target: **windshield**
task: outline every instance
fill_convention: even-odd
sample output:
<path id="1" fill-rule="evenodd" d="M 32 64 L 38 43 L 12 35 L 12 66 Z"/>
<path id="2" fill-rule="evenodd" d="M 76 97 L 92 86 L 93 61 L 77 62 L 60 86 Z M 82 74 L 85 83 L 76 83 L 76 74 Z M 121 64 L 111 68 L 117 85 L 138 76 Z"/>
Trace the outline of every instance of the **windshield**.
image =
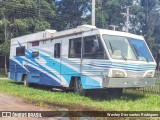
<path id="1" fill-rule="evenodd" d="M 131 38 L 123 37 L 119 36 L 103 35 L 103 38 L 105 42 L 108 49 L 110 55 L 113 59 L 117 59 L 132 60 L 147 61 L 147 62 L 152 61 L 153 61 L 153 59 L 144 41 Z"/>

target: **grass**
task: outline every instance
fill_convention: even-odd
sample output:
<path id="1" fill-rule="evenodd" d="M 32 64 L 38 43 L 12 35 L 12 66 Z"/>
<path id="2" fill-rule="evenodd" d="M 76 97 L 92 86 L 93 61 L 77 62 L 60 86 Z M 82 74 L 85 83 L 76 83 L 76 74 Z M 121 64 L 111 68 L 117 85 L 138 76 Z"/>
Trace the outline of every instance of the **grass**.
<path id="1" fill-rule="evenodd" d="M 6 75 L 2 74 L 0 74 L 0 78 L 6 78 Z"/>
<path id="2" fill-rule="evenodd" d="M 22 85 L 24 84 L 18 84 L 12 81 L 6 80 L 4 81 L 0 81 L 0 93 L 4 93 L 16 96 L 31 101 L 33 101 L 42 106 L 47 104 L 47 105 L 51 106 L 52 105 L 59 105 L 64 107 L 71 108 L 75 110 L 80 108 L 81 109 L 85 108 L 83 109 L 87 110 L 88 108 L 92 110 L 104 110 L 129 111 L 160 111 L 160 95 L 154 94 L 142 94 L 127 92 L 124 93 L 121 98 L 115 98 L 107 97 L 105 93 L 103 97 L 94 97 L 94 95 L 84 97 L 73 93 L 57 92 L 35 88 L 29 88 Z M 94 94 L 99 94 L 95 92 Z"/>

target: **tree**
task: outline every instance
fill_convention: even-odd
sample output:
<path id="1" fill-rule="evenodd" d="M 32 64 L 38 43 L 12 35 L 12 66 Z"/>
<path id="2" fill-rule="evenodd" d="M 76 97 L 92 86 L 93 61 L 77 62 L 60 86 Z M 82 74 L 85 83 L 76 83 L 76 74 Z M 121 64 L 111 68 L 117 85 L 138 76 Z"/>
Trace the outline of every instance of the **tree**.
<path id="1" fill-rule="evenodd" d="M 124 19 L 125 19 L 123 15 L 120 13 L 124 12 L 123 6 L 124 8 L 126 4 L 127 5 L 132 5 L 133 0 L 127 1 L 129 0 L 97 0 L 96 3 L 96 23 L 97 27 L 104 28 L 109 28 L 111 24 L 112 25 L 116 25 L 119 26 L 119 30 L 120 28 L 121 30 L 124 25 Z"/>
<path id="2" fill-rule="evenodd" d="M 55 1 L 47 0 L 39 0 L 35 1 L 31 0 L 2 0 L 0 6 L 0 22 L 1 20 L 0 29 L 1 32 L 0 37 L 0 43 L 2 43 L 1 47 L 0 48 L 1 49 L 4 51 L 9 51 L 9 42 L 12 37 L 16 37 L 39 31 L 40 31 L 51 28 L 51 21 L 54 21 L 50 18 L 53 17 L 55 14 L 55 10 L 56 12 L 57 8 L 54 2 Z M 6 41 L 4 40 L 4 36 L 6 36 Z M 5 48 L 2 46 L 6 46 Z M 4 31 L 5 29 L 6 31 L 6 32 Z M 3 28 L 5 27 L 6 29 Z"/>
<path id="3" fill-rule="evenodd" d="M 143 19 L 141 19 L 142 31 L 142 35 L 145 36 L 146 39 L 148 44 L 149 44 L 150 47 L 153 47 L 157 40 L 156 41 L 156 36 L 159 36 L 156 34 L 160 34 L 156 32 L 157 30 L 158 25 L 159 27 L 159 17 L 160 15 L 158 11 L 156 10 L 160 7 L 159 6 L 160 1 L 158 0 L 141 0 L 140 4 L 142 8 L 143 12 Z"/>
<path id="4" fill-rule="evenodd" d="M 56 5 L 59 6 L 58 9 L 57 13 L 59 16 L 57 19 L 57 20 L 59 24 L 52 23 L 52 27 L 60 28 L 57 30 L 61 30 L 70 28 L 74 28 L 78 26 L 79 25 L 81 25 L 85 17 L 87 17 L 87 12 L 89 12 L 90 0 L 61 0 L 56 2 Z"/>

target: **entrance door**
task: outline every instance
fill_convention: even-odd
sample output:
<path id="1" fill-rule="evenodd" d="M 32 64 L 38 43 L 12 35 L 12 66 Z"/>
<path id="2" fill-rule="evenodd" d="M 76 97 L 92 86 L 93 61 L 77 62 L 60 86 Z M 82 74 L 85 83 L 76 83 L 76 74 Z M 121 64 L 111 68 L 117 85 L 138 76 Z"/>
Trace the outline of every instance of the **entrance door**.
<path id="1" fill-rule="evenodd" d="M 61 42 L 59 41 L 57 42 L 55 42 L 54 45 L 54 54 L 53 58 L 54 56 L 53 67 L 54 71 L 53 71 L 57 78 L 58 80 L 59 78 L 59 82 L 61 85 Z"/>
<path id="2" fill-rule="evenodd" d="M 95 35 L 89 36 L 83 37 L 83 51 L 82 68 L 82 74 L 86 76 L 86 80 L 85 85 L 90 88 L 96 87 L 99 88 L 102 83 L 99 83 L 96 81 L 100 81 L 102 82 L 102 75 L 105 73 L 106 69 L 106 68 L 102 66 L 106 64 L 107 64 L 106 61 L 106 57 L 105 53 L 104 48 L 99 37 L 100 36 Z"/>

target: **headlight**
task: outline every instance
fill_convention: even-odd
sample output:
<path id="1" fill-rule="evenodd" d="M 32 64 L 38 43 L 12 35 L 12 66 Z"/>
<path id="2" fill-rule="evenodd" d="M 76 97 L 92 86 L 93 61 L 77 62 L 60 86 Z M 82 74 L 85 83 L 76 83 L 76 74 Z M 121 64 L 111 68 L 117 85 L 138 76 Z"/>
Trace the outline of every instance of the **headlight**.
<path id="1" fill-rule="evenodd" d="M 127 75 L 125 71 L 126 70 L 118 69 L 110 69 L 109 72 L 109 77 L 114 77 L 112 78 L 116 77 L 114 78 L 120 78 L 127 77 Z"/>
<path id="2" fill-rule="evenodd" d="M 153 70 L 149 70 L 147 71 L 146 71 L 143 77 L 150 78 L 154 77 L 155 71 Z"/>

